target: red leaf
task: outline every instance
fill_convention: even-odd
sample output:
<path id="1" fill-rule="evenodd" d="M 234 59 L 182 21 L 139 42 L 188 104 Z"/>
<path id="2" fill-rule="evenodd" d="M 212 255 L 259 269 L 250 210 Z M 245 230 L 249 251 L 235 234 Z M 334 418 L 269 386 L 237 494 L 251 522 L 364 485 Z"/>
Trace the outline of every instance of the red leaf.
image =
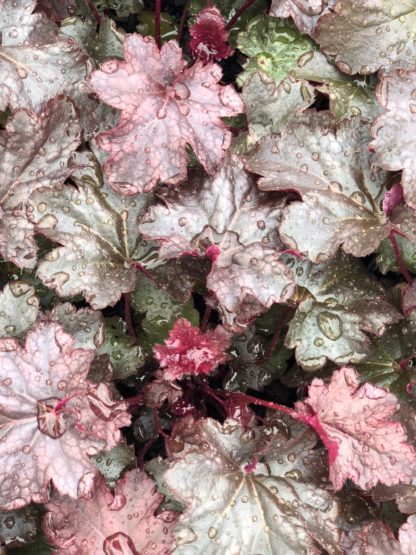
<path id="1" fill-rule="evenodd" d="M 224 362 L 228 359 L 228 355 L 224 352 L 229 346 L 230 335 L 220 327 L 212 331 L 202 332 L 197 328 L 193 327 L 190 322 L 184 319 L 178 319 L 170 332 L 169 338 L 165 340 L 165 345 L 155 345 L 153 348 L 155 356 L 160 362 L 161 367 L 165 369 L 165 378 L 172 380 L 178 379 L 187 374 L 191 375 L 206 374 L 212 371 L 220 364 Z"/>
<path id="2" fill-rule="evenodd" d="M 195 57 L 199 58 L 205 63 L 226 58 L 232 55 L 233 50 L 227 43 L 229 33 L 225 27 L 226 23 L 217 7 L 207 6 L 198 14 L 195 24 L 190 27 L 189 31 L 192 38 L 189 44 L 190 49 Z"/>
<path id="3" fill-rule="evenodd" d="M 130 424 L 130 415 L 125 411 L 126 403 L 113 401 L 110 388 L 105 384 L 95 385 L 86 379 L 94 351 L 74 348 L 74 338 L 67 334 L 56 322 L 43 322 L 28 334 L 24 350 L 15 339 L 0 339 L 0 458 L 2 462 L 0 473 L 0 507 L 7 510 L 19 508 L 30 502 L 44 502 L 48 500 L 48 488 L 51 480 L 61 493 L 73 496 L 90 494 L 93 484 L 91 479 L 97 470 L 88 457 L 101 451 L 110 449 L 118 443 L 121 438 L 119 428 Z"/>
<path id="4" fill-rule="evenodd" d="M 169 41 L 159 50 L 153 38 L 133 34 L 125 39 L 125 61 L 111 60 L 104 63 L 100 71 L 93 72 L 90 81 L 91 86 L 101 100 L 121 111 L 120 119 L 116 127 L 98 135 L 97 141 L 101 148 L 111 154 L 103 167 L 113 188 L 124 195 L 150 191 L 159 180 L 175 185 L 185 178 L 187 161 L 186 145 L 190 145 L 201 163 L 209 174 L 213 174 L 219 167 L 231 142 L 231 133 L 220 118 L 236 115 L 244 110 L 243 102 L 232 86 L 220 86 L 218 83 L 222 75 L 221 67 L 211 63 L 204 66 L 200 60 L 188 68 L 176 41 Z"/>
<path id="5" fill-rule="evenodd" d="M 347 479 L 351 479 L 363 489 L 370 489 L 379 482 L 388 485 L 411 481 L 415 471 L 416 455 L 414 449 L 406 441 L 406 432 L 400 423 L 391 419 L 399 407 L 397 398 L 386 390 L 367 383 L 360 386 L 358 375 L 354 368 L 345 367 L 334 372 L 330 384 L 326 384 L 320 379 L 314 379 L 309 389 L 309 396 L 305 402 L 298 402 L 296 406 L 297 410 L 310 418 L 310 422 L 326 445 L 337 443 L 338 453 L 330 452 L 330 478 L 336 490 L 340 490 Z"/>
<path id="6" fill-rule="evenodd" d="M 75 500 L 68 497 L 59 497 L 56 493 L 47 505 L 48 512 L 44 518 L 44 530 L 50 542 L 58 548 L 54 553 L 58 555 L 136 555 L 140 554 L 165 555 L 170 554 L 173 541 L 171 529 L 175 516 L 171 511 L 165 511 L 155 516 L 155 512 L 164 498 L 157 492 L 153 481 L 144 472 L 134 470 L 126 473 L 117 483 L 113 494 L 101 476 L 97 479 L 98 484 L 94 495 L 89 499 Z"/>

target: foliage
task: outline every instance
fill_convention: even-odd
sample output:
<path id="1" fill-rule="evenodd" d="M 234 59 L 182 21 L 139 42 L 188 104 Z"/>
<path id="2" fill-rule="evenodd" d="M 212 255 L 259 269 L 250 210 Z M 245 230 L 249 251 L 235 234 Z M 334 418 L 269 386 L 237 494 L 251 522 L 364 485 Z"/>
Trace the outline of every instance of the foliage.
<path id="1" fill-rule="evenodd" d="M 416 535 L 416 139 L 416 3 L 390 0 L 192 0 L 188 2 L 149 0 L 0 0 L 0 172 L 0 551 L 9 554 L 140 555 L 305 555 L 413 555 Z"/>

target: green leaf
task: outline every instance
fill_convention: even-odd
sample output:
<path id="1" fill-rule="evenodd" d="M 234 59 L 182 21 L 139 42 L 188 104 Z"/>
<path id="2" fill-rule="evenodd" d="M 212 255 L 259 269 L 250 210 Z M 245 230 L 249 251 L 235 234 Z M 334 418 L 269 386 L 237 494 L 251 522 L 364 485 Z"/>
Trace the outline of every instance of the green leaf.
<path id="1" fill-rule="evenodd" d="M 144 347 L 150 354 L 153 345 L 162 343 L 167 337 L 171 328 L 177 319 L 184 318 L 191 322 L 194 326 L 198 326 L 199 322 L 199 313 L 195 310 L 192 300 L 183 303 L 173 300 L 166 291 L 160 288 L 149 278 L 143 274 L 139 274 L 137 279 L 136 288 L 132 298 L 132 305 L 134 310 L 144 315 L 141 325 L 144 335 Z"/>
<path id="2" fill-rule="evenodd" d="M 104 476 L 110 488 L 114 488 L 117 481 L 126 470 L 134 468 L 136 461 L 133 447 L 121 442 L 109 451 L 92 457 L 93 462 L 98 469 Z"/>
<path id="3" fill-rule="evenodd" d="M 295 65 L 300 56 L 315 49 L 313 41 L 306 36 L 299 33 L 294 25 L 288 20 L 281 20 L 262 15 L 251 20 L 245 31 L 239 34 L 237 44 L 239 49 L 249 58 L 244 67 L 244 72 L 237 77 L 239 85 L 243 84 L 252 74 L 259 71 L 269 76 L 277 83 L 287 76 L 290 71 Z"/>
<path id="4" fill-rule="evenodd" d="M 160 26 L 161 38 L 162 42 L 168 41 L 176 38 L 178 31 L 178 27 L 175 22 L 173 17 L 163 11 L 161 14 Z M 154 11 L 149 11 L 145 10 L 140 13 L 139 18 L 140 22 L 136 28 L 137 32 L 145 36 L 148 35 L 155 36 L 155 15 Z"/>
<path id="5" fill-rule="evenodd" d="M 396 234 L 396 238 L 400 253 L 404 263 L 411 272 L 416 273 L 416 223 L 414 210 L 407 206 L 398 206 L 390 218 L 390 220 L 394 227 L 398 229 L 406 235 L 406 238 Z M 391 272 L 400 272 L 390 239 L 386 238 L 381 243 L 379 249 L 379 253 L 376 260 L 379 270 L 384 274 Z"/>

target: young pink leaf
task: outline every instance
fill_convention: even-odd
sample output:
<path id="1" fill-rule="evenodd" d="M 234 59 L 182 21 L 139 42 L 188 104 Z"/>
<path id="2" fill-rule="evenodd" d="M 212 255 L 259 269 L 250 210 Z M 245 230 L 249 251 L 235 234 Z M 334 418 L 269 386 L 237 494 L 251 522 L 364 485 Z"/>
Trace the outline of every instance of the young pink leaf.
<path id="1" fill-rule="evenodd" d="M 86 379 L 94 351 L 74 348 L 74 338 L 66 333 L 56 322 L 42 322 L 28 334 L 24 349 L 13 339 L 0 339 L 0 456 L 2 463 L 0 471 L 0 507 L 9 510 L 21 507 L 30 502 L 45 502 L 48 498 L 48 488 L 51 480 L 60 493 L 75 497 L 89 494 L 94 486 L 90 478 L 96 473 L 96 469 L 89 457 L 101 451 L 110 449 L 121 440 L 119 428 L 130 424 L 130 415 L 125 411 L 127 404 L 113 400 L 110 388 L 106 384 L 95 385 Z"/>
<path id="2" fill-rule="evenodd" d="M 207 374 L 214 370 L 218 365 L 223 363 L 229 358 L 225 351 L 230 345 L 230 336 L 223 328 L 219 327 L 212 331 L 202 332 L 185 319 L 182 318 L 176 321 L 164 345 L 155 345 L 153 349 L 156 357 L 164 371 L 164 377 L 172 381 L 180 378 L 184 375 L 192 375 Z"/>
<path id="3" fill-rule="evenodd" d="M 396 183 L 393 187 L 386 192 L 384 196 L 382 205 L 384 213 L 388 216 L 392 215 L 396 207 L 404 203 L 403 189 L 400 183 Z"/>
<path id="4" fill-rule="evenodd" d="M 403 555 L 415 555 L 416 551 L 416 515 L 411 515 L 404 524 L 400 527 L 398 536 L 401 548 Z"/>
<path id="5" fill-rule="evenodd" d="M 398 399 L 386 390 L 367 383 L 360 386 L 359 377 L 355 369 L 350 367 L 345 367 L 334 372 L 330 384 L 326 384 L 320 379 L 314 379 L 310 385 L 308 398 L 303 402 L 295 404 L 298 411 L 311 419 L 311 424 L 317 431 L 321 438 L 326 438 L 329 444 L 334 446 L 333 452 L 329 451 L 330 469 L 330 478 L 336 490 L 340 490 L 346 480 L 350 479 L 363 489 L 370 489 L 379 482 L 388 485 L 411 481 L 415 474 L 416 466 L 416 454 L 414 448 L 406 442 L 406 432 L 401 424 L 392 417 L 399 407 Z"/>
<path id="6" fill-rule="evenodd" d="M 157 492 L 154 481 L 140 470 L 133 470 L 126 473 L 116 484 L 113 494 L 101 476 L 97 477 L 95 493 L 91 498 L 75 500 L 67 496 L 61 497 L 55 493 L 47 506 L 48 511 L 44 518 L 43 528 L 48 539 L 56 548 L 54 555 L 169 555 L 172 549 L 173 539 L 171 531 L 176 515 L 170 511 L 164 511 L 155 516 L 155 513 L 163 499 L 162 495 Z"/>
<path id="7" fill-rule="evenodd" d="M 0 232 L 0 251 L 5 259 L 12 261 L 20 267 L 34 268 L 36 260 L 36 247 L 33 236 L 33 224 L 27 221 L 25 209 L 31 194 L 42 187 L 50 187 L 63 183 L 73 170 L 68 167 L 68 162 L 72 153 L 79 146 L 81 130 L 74 106 L 68 99 L 56 98 L 45 105 L 39 115 L 21 108 L 15 112 L 7 123 L 5 129 L 0 132 L 0 213 L 1 217 Z M 46 203 L 40 203 L 41 209 L 46 207 Z"/>
<path id="8" fill-rule="evenodd" d="M 111 60 L 104 63 L 101 70 L 93 72 L 89 84 L 101 100 L 121 111 L 119 122 L 115 128 L 98 135 L 97 142 L 102 149 L 111 154 L 103 167 L 113 188 L 123 194 L 132 194 L 151 190 L 159 180 L 175 185 L 185 178 L 187 161 L 186 145 L 190 145 L 201 163 L 209 174 L 213 174 L 219 167 L 231 142 L 231 133 L 220 118 L 236 115 L 244 110 L 243 102 L 232 86 L 222 86 L 218 84 L 222 74 L 220 66 L 210 63 L 205 66 L 200 60 L 188 68 L 176 41 L 169 41 L 159 50 L 153 38 L 133 34 L 124 39 L 125 61 Z"/>
<path id="9" fill-rule="evenodd" d="M 195 24 L 190 27 L 189 32 L 192 38 L 189 44 L 190 49 L 194 56 L 201 59 L 205 63 L 226 58 L 232 55 L 233 49 L 227 44 L 228 36 L 228 32 L 225 27 L 225 21 L 217 7 L 208 5 L 197 16 Z"/>

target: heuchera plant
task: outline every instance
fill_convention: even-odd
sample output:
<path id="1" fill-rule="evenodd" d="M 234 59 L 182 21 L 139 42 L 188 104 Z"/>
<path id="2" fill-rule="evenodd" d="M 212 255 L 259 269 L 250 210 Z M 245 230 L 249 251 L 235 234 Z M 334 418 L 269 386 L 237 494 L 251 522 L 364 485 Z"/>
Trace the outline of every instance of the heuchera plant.
<path id="1" fill-rule="evenodd" d="M 0 257 L 0 555 L 381 555 L 414 555 L 416 535 L 416 299 L 416 3 L 391 0 L 164 0 L 0 0 Z"/>

